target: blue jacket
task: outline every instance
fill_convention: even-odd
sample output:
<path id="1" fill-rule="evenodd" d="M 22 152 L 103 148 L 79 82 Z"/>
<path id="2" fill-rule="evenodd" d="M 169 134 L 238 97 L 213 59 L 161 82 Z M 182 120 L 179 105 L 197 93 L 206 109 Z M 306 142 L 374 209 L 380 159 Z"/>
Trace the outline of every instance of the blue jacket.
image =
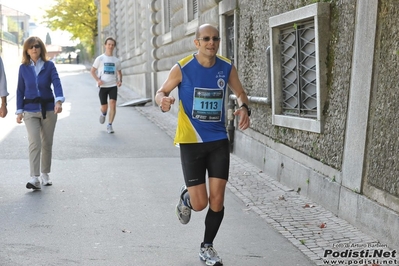
<path id="1" fill-rule="evenodd" d="M 4 66 L 1 56 L 0 59 L 0 97 L 4 97 L 9 95 L 8 91 L 7 90 L 7 84 L 5 72 L 4 67 Z"/>
<path id="2" fill-rule="evenodd" d="M 25 112 L 41 112 L 41 106 L 40 102 L 30 102 L 35 99 L 39 98 L 45 101 L 54 98 L 54 101 L 52 101 L 46 105 L 46 111 L 50 111 L 54 110 L 55 102 L 59 101 L 64 102 L 65 100 L 63 93 L 63 91 L 56 67 L 52 61 L 45 61 L 38 75 L 36 75 L 34 64 L 28 65 L 22 64 L 19 69 L 18 81 L 16 97 L 17 99 L 17 114 Z"/>

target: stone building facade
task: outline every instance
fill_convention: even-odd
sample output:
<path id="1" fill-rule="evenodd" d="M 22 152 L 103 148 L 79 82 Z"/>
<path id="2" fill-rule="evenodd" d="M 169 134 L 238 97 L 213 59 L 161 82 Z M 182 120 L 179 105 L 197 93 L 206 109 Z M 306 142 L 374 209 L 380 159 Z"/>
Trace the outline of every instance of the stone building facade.
<path id="1" fill-rule="evenodd" d="M 257 166 L 270 176 L 324 206 L 341 218 L 370 233 L 382 242 L 393 247 L 399 247 L 399 240 L 396 236 L 399 229 L 399 115 L 398 73 L 399 55 L 399 0 L 335 0 L 325 1 L 303 0 L 201 0 L 109 0 L 110 24 L 106 30 L 118 40 L 117 56 L 122 59 L 124 84 L 144 97 L 152 98 L 177 60 L 196 50 L 193 43 L 195 29 L 204 22 L 219 26 L 222 41 L 219 53 L 233 60 L 238 70 L 242 82 L 250 97 L 253 112 L 251 128 L 243 132 L 234 130 L 233 152 Z"/>

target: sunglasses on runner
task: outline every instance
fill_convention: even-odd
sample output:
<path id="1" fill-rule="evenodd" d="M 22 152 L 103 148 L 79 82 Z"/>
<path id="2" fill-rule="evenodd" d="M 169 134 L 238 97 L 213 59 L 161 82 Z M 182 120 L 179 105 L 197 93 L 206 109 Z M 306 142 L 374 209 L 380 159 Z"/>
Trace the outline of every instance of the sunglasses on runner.
<path id="1" fill-rule="evenodd" d="M 206 42 L 208 42 L 212 39 L 215 43 L 216 42 L 220 41 L 221 38 L 219 37 L 211 37 L 213 38 L 209 37 L 202 37 L 204 38 L 199 38 L 196 40 L 202 40 Z"/>
<path id="2" fill-rule="evenodd" d="M 33 45 L 29 48 L 31 49 L 35 48 L 38 49 L 40 48 L 40 45 L 38 44 L 34 44 L 36 45 Z"/>

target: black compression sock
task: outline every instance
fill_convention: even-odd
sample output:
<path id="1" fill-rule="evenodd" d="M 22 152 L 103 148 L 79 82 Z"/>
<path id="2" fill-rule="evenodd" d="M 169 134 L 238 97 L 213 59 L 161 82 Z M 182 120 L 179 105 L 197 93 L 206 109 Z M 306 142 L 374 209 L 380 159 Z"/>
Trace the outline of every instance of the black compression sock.
<path id="1" fill-rule="evenodd" d="M 213 243 L 213 241 L 216 236 L 223 219 L 224 215 L 224 206 L 221 211 L 217 212 L 212 211 L 209 207 L 205 220 L 205 229 L 204 240 L 203 242 L 208 244 Z"/>

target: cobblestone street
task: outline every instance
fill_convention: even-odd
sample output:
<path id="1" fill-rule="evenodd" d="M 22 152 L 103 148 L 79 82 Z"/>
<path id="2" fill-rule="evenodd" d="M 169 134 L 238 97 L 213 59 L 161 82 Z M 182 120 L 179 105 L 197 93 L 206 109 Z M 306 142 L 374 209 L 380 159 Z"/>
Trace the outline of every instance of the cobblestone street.
<path id="1" fill-rule="evenodd" d="M 252 164 L 231 154 L 231 164 L 228 188 L 245 203 L 248 208 L 255 212 L 305 254 L 318 265 L 339 265 L 337 264 L 329 264 L 325 261 L 333 258 L 328 256 L 324 257 L 325 251 L 330 250 L 342 252 L 349 248 L 353 251 L 372 250 L 371 246 L 375 245 L 387 251 L 391 250 L 383 243 L 378 244 L 378 240 L 374 239 L 324 208 L 309 200 L 293 189 L 285 186 L 263 173 Z M 171 113 L 160 113 L 159 109 L 148 104 L 144 107 L 136 107 L 141 113 L 165 131 L 173 139 L 176 125 L 176 119 Z M 354 258 L 339 258 L 355 265 L 361 261 L 349 262 Z M 368 265 L 380 265 L 372 262 Z M 360 265 L 367 265 L 366 262 Z"/>

